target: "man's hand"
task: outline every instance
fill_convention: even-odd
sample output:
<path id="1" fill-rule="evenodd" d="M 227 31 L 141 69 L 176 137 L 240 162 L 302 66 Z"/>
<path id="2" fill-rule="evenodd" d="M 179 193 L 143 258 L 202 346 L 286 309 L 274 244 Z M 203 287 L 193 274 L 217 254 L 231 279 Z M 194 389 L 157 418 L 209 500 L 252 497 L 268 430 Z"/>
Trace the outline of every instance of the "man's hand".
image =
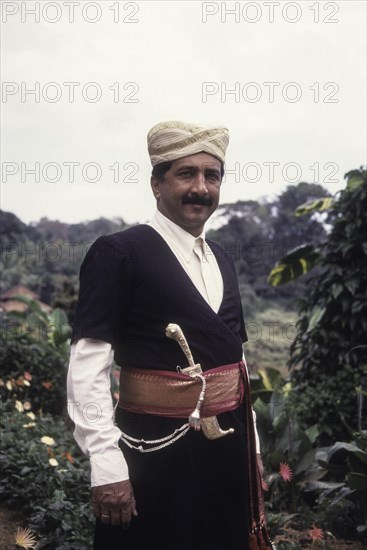
<path id="1" fill-rule="evenodd" d="M 93 487 L 92 488 L 92 505 L 94 515 L 105 524 L 111 524 L 114 526 L 121 525 L 125 530 L 129 527 L 132 516 L 137 516 L 136 505 L 132 486 L 129 480 Z"/>

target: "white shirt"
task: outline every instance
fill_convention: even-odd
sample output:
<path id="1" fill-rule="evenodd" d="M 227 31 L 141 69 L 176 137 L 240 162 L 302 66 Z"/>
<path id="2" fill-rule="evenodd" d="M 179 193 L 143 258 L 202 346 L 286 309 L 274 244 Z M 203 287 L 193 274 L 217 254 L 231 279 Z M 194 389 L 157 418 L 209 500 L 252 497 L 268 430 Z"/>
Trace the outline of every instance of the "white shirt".
<path id="1" fill-rule="evenodd" d="M 113 351 L 110 344 L 98 340 L 82 339 L 72 345 L 67 382 L 68 406 L 69 414 L 75 424 L 74 438 L 83 452 L 90 458 L 91 468 L 91 485 L 96 486 L 125 480 L 129 478 L 128 467 L 118 444 L 121 432 L 114 424 L 113 406 L 110 388 L 110 374 L 113 361 Z M 205 231 L 197 239 L 157 211 L 148 225 L 155 229 L 167 243 L 196 287 L 215 312 L 218 312 L 223 296 L 223 281 L 216 259 L 205 239 Z M 259 452 L 259 444 L 257 436 L 257 452 Z"/>
<path id="2" fill-rule="evenodd" d="M 167 243 L 196 287 L 215 312 L 218 312 L 223 296 L 223 280 L 215 257 L 209 246 L 205 241 L 205 230 L 196 238 L 167 218 L 157 210 L 154 218 L 148 224 L 156 230 Z"/>

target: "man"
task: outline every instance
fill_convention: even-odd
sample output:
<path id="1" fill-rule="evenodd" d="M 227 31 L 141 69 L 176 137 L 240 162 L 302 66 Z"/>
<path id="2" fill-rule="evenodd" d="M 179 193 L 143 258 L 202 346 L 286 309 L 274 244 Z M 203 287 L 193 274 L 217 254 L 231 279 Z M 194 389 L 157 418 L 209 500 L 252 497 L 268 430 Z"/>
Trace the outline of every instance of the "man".
<path id="1" fill-rule="evenodd" d="M 151 186 L 157 202 L 157 212 L 151 222 L 97 240 L 88 252 L 81 268 L 79 297 L 68 378 L 68 397 L 72 407 L 76 441 L 91 460 L 93 511 L 97 518 L 94 548 L 134 550 L 246 550 L 247 546 L 252 519 L 263 521 L 251 504 L 256 500 L 251 475 L 258 477 L 254 469 L 253 426 L 247 396 L 243 399 L 247 377 L 242 360 L 242 344 L 246 338 L 236 274 L 231 259 L 219 245 L 205 239 L 205 223 L 218 206 L 225 154 L 229 138 L 227 128 L 199 127 L 193 124 L 171 121 L 156 125 L 148 134 L 148 148 L 153 168 Z M 120 397 L 114 425 L 109 379 L 113 359 L 121 366 Z M 166 330 L 171 323 L 180 325 L 194 358 L 175 329 Z M 206 374 L 184 372 L 189 362 L 199 364 Z M 206 438 L 213 428 L 215 440 Z"/>

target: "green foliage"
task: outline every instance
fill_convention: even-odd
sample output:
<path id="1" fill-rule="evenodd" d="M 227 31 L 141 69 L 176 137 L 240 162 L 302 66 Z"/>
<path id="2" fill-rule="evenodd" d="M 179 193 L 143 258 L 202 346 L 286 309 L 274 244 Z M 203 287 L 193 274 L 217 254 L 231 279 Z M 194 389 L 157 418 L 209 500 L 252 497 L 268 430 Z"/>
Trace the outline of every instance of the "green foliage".
<path id="1" fill-rule="evenodd" d="M 315 265 L 319 257 L 319 251 L 312 245 L 304 245 L 298 247 L 290 252 L 279 260 L 276 265 L 271 271 L 268 278 L 269 283 L 273 286 L 277 286 L 288 283 L 296 279 L 301 275 L 308 273 Z"/>
<path id="2" fill-rule="evenodd" d="M 321 440 L 325 445 L 338 439 L 342 440 L 349 437 L 349 426 L 354 430 L 358 429 L 357 402 L 359 388 L 367 387 L 367 348 L 366 344 L 367 316 L 367 247 L 366 243 L 367 227 L 367 171 L 360 170 L 347 173 L 348 182 L 347 187 L 334 202 L 329 217 L 331 230 L 326 240 L 320 248 L 320 273 L 311 279 L 304 299 L 299 301 L 299 320 L 297 326 L 297 335 L 292 345 L 290 366 L 299 366 L 292 374 L 300 404 L 299 412 L 305 426 L 318 422 L 321 434 Z"/>
<path id="3" fill-rule="evenodd" d="M 315 491 L 319 493 L 318 501 L 320 510 L 325 516 L 325 521 L 331 522 L 330 514 L 326 513 L 328 508 L 337 506 L 343 513 L 359 534 L 367 535 L 367 434 L 363 432 L 355 432 L 355 440 L 348 442 L 338 442 L 328 447 L 320 449 L 316 456 L 320 472 L 326 472 L 322 482 L 311 482 L 306 485 L 305 489 L 309 491 Z M 341 536 L 346 536 L 345 530 L 346 520 L 336 528 L 335 533 Z"/>
<path id="4" fill-rule="evenodd" d="M 45 312 L 37 301 L 30 298 L 24 295 L 16 295 L 12 298 L 18 302 L 24 303 L 28 308 L 23 312 L 13 311 L 6 313 L 7 320 L 19 321 L 14 325 L 18 324 L 20 331 L 23 330 L 30 334 L 36 335 L 38 331 L 46 336 L 46 342 L 55 347 L 63 348 L 65 351 L 68 347 L 66 344 L 71 334 L 71 330 L 65 312 L 58 307 L 49 313 Z"/>
<path id="5" fill-rule="evenodd" d="M 297 185 L 290 186 L 280 195 L 275 203 L 274 221 L 272 227 L 274 234 L 282 245 L 282 254 L 273 259 L 276 261 L 288 251 L 293 249 L 302 244 L 319 242 L 324 238 L 326 233 L 319 215 L 316 213 L 308 217 L 302 217 L 294 218 L 294 212 L 296 207 L 303 203 L 311 201 L 311 202 L 329 195 L 328 191 L 320 185 L 302 182 Z"/>
<path id="6" fill-rule="evenodd" d="M 257 417 L 257 427 L 261 443 L 261 451 L 266 473 L 265 480 L 268 486 L 268 506 L 270 511 L 294 513 L 298 512 L 302 506 L 301 490 L 309 480 L 322 478 L 324 472 L 320 471 L 315 479 L 314 466 L 316 449 L 315 444 L 318 433 L 317 427 L 313 426 L 306 430 L 302 429 L 299 423 L 291 385 L 282 378 L 279 372 L 274 369 L 259 370 L 260 380 L 251 380 L 251 387 L 252 395 L 255 400 L 253 407 Z M 291 468 L 292 474 L 292 481 L 285 481 L 280 473 L 280 466 L 283 462 Z"/>
<path id="7" fill-rule="evenodd" d="M 297 205 L 308 200 L 315 200 L 328 194 L 326 189 L 318 185 L 303 182 L 295 186 L 289 186 L 278 198 L 271 202 L 261 201 L 240 201 L 235 204 L 225 204 L 220 206 L 217 211 L 220 218 L 226 222 L 219 230 L 210 233 L 210 237 L 221 244 L 234 260 L 239 278 L 240 285 L 248 285 L 255 292 L 257 297 L 263 300 L 283 300 L 288 307 L 294 298 L 295 293 L 301 294 L 305 284 L 305 281 L 298 281 L 289 287 L 275 289 L 267 284 L 267 277 L 270 267 L 290 250 L 305 242 L 312 243 L 323 239 L 326 233 L 322 222 L 316 216 L 311 218 L 294 218 L 294 211 Z M 245 318 L 249 316 L 244 302 Z"/>
<path id="8" fill-rule="evenodd" d="M 24 224 L 12 213 L 0 211 L 0 219 L 2 252 L 0 260 L 0 267 L 4 275 L 0 284 L 2 290 L 7 290 L 16 285 L 21 284 L 26 286 L 37 293 L 42 301 L 50 305 L 57 299 L 67 311 L 71 312 L 73 304 L 68 307 L 68 299 L 67 294 L 75 295 L 77 284 L 77 276 L 80 265 L 90 245 L 100 236 L 125 229 L 128 225 L 121 219 L 109 220 L 102 218 L 88 222 L 75 224 L 68 224 L 43 218 L 38 223 L 31 225 Z M 64 283 L 66 276 L 68 283 Z"/>
<path id="9" fill-rule="evenodd" d="M 30 527 L 42 536 L 42 547 L 60 550 L 89 548 L 93 522 L 89 502 L 88 466 L 75 447 L 69 426 L 57 417 L 42 416 L 34 421 L 29 409 L 61 415 L 64 409 L 66 368 L 68 360 L 68 330 L 63 312 L 55 312 L 49 317 L 29 302 L 30 310 L 13 325 L 7 318 L 1 339 L 0 359 L 2 366 L 0 389 L 4 410 L 2 422 L 4 444 L 0 456 L 0 498 L 26 508 Z M 354 367 L 361 356 L 360 344 L 351 346 L 349 340 L 342 367 L 334 383 L 328 379 L 334 368 L 335 354 L 331 357 L 323 380 L 317 379 L 325 354 L 320 354 L 320 361 L 314 364 L 316 385 L 301 388 L 303 380 L 301 373 L 294 393 L 275 371 L 259 370 L 260 380 L 254 392 L 269 492 L 267 499 L 276 523 L 285 525 L 290 518 L 299 521 L 306 516 L 305 507 L 317 492 L 305 493 L 306 485 L 328 474 L 330 483 L 345 483 L 346 470 L 340 479 L 316 461 L 327 458 L 316 446 L 319 430 L 313 424 L 330 422 L 329 412 L 323 409 L 330 409 L 333 421 L 337 418 L 335 410 L 340 411 L 340 425 L 348 433 L 352 405 L 343 393 L 351 388 L 361 388 L 362 382 Z M 246 320 L 257 323 L 262 328 L 262 338 L 250 339 L 246 352 L 249 362 L 256 366 L 281 365 L 294 334 L 284 336 L 283 325 L 294 324 L 294 315 L 287 310 L 295 294 L 305 295 L 305 279 L 277 288 L 269 286 L 266 280 L 269 267 L 297 245 L 325 241 L 326 233 L 318 211 L 310 212 L 312 216 L 293 218 L 296 205 L 324 197 L 327 192 L 320 186 L 303 183 L 289 188 L 273 202 L 248 201 L 220 207 L 227 223 L 210 235 L 233 257 L 239 277 Z M 69 313 L 75 304 L 77 273 L 87 247 L 100 235 L 126 228 L 122 220 L 111 222 L 104 220 L 70 226 L 44 218 L 35 227 L 25 226 L 12 214 L 6 214 L 3 241 L 10 253 L 3 255 L 2 265 L 6 270 L 4 289 L 22 282 L 39 293 L 44 302 L 55 302 Z M 292 359 L 300 364 L 311 348 L 298 347 L 310 337 L 314 349 L 327 344 L 317 338 L 331 337 L 328 326 L 322 324 L 330 317 L 327 303 L 311 302 L 307 293 L 301 317 Z M 347 324 L 353 304 L 353 315 L 363 319 L 363 299 L 358 277 L 349 276 L 361 249 L 349 241 L 344 252 L 352 267 L 342 266 L 338 279 L 332 281 L 329 290 L 336 303 L 343 303 Z M 280 462 L 288 462 L 293 470 L 293 481 L 285 482 L 278 473 Z M 63 254 L 51 261 L 42 250 L 50 243 Z M 337 199 L 329 216 L 329 223 L 336 223 L 342 216 L 338 209 Z M 350 194 L 360 190 L 359 174 L 350 176 Z M 28 249 L 37 244 L 36 254 L 25 256 L 20 244 Z M 55 438 L 55 445 L 46 445 L 39 440 L 44 435 Z M 328 397 L 318 399 L 320 386 Z M 353 299 L 349 309 L 345 305 L 351 292 Z M 359 220 L 355 210 L 351 216 L 353 223 Z M 339 346 L 340 333 L 335 331 L 334 337 Z M 291 543 L 281 542 L 283 548 L 292 548 Z M 353 501 L 340 499 L 345 504 L 354 506 Z M 344 226 L 349 238 L 353 230 Z M 354 328 L 360 329 L 355 318 Z M 316 516 L 311 517 L 308 529 Z M 317 414 L 309 416 L 318 407 Z"/>
<path id="10" fill-rule="evenodd" d="M 66 400 L 66 377 L 67 357 L 57 349 L 36 342 L 26 334 L 8 333 L 4 338 L 4 331 L 0 336 L 0 362 L 1 366 L 0 395 L 2 402 L 9 402 L 13 407 L 16 400 L 26 407 L 31 407 L 35 411 L 40 411 L 60 415 L 65 408 Z"/>
<path id="11" fill-rule="evenodd" d="M 297 385 L 300 405 L 299 412 L 305 426 L 318 422 L 321 434 L 320 439 L 326 444 L 334 439 L 343 439 L 349 436 L 349 427 L 357 429 L 357 419 L 361 425 L 362 410 L 362 389 L 367 384 L 367 349 L 365 338 L 367 327 L 367 246 L 366 242 L 367 228 L 367 172 L 362 169 L 348 172 L 346 189 L 333 199 L 327 198 L 307 202 L 296 210 L 297 215 L 313 213 L 317 210 L 329 210 L 328 221 L 331 229 L 324 241 L 300 247 L 281 259 L 270 273 L 269 281 L 275 286 L 285 283 L 310 270 L 316 264 L 319 271 L 308 281 L 304 296 L 299 302 L 299 319 L 297 325 L 297 335 L 291 347 L 290 367 L 296 367 L 292 376 Z M 360 403 L 357 417 L 356 410 L 357 399 Z"/>
<path id="12" fill-rule="evenodd" d="M 359 187 L 364 184 L 366 176 L 366 175 L 362 168 L 358 170 L 353 170 L 346 174 L 347 180 L 347 190 L 352 191 L 353 191 Z"/>
<path id="13" fill-rule="evenodd" d="M 283 392 L 278 391 L 272 393 L 269 403 L 265 403 L 260 397 L 255 401 L 254 407 L 257 417 L 257 423 L 261 444 L 261 448 L 265 467 L 268 474 L 265 478 L 269 491 L 269 504 L 270 510 L 295 512 L 300 510 L 303 504 L 301 496 L 302 489 L 309 480 L 322 478 L 325 472 L 318 470 L 316 475 L 314 468 L 315 452 L 314 444 L 318 433 L 316 426 L 306 430 L 302 429 L 297 419 L 292 400 L 286 397 Z M 289 465 L 293 473 L 291 482 L 284 481 L 279 473 L 281 463 Z"/>
<path id="14" fill-rule="evenodd" d="M 311 422 L 318 424 L 320 431 L 320 442 L 327 445 L 332 441 L 350 439 L 350 425 L 357 429 L 357 401 L 358 387 L 361 383 L 361 376 L 365 376 L 363 369 L 346 364 L 333 372 L 322 372 L 321 368 L 315 365 L 310 368 L 308 378 L 304 377 L 302 371 L 296 371 L 292 377 L 295 381 L 295 391 L 298 396 L 298 413 L 305 427 Z M 299 381 L 302 376 L 303 380 Z"/>
<path id="15" fill-rule="evenodd" d="M 27 527 L 36 533 L 39 544 L 38 548 L 51 548 L 55 550 L 86 550 L 91 547 L 91 537 L 94 522 L 90 505 L 89 464 L 76 447 L 71 430 L 61 419 L 45 415 L 33 420 L 31 413 L 20 413 L 15 411 L 11 413 L 3 412 L 1 420 L 2 442 L 0 453 L 0 500 L 22 507 L 27 520 Z M 40 440 L 46 436 L 45 443 Z"/>
<path id="16" fill-rule="evenodd" d="M 295 211 L 295 216 L 302 216 L 306 214 L 310 214 L 316 211 L 323 212 L 329 210 L 332 206 L 334 199 L 331 197 L 324 197 L 326 198 L 321 198 L 314 200 L 309 201 L 297 207 Z"/>
<path id="17" fill-rule="evenodd" d="M 354 432 L 354 440 L 347 442 L 338 442 L 328 447 L 321 447 L 317 445 L 319 431 L 317 425 L 304 429 L 299 420 L 298 398 L 291 384 L 280 377 L 279 373 L 272 369 L 266 369 L 259 380 L 251 379 L 252 394 L 255 399 L 254 407 L 257 417 L 257 425 L 261 443 L 261 452 L 265 469 L 265 479 L 267 486 L 265 494 L 271 535 L 284 542 L 286 549 L 288 541 L 286 527 L 291 525 L 300 531 L 308 528 L 315 523 L 335 535 L 354 539 L 367 536 L 367 526 L 365 520 L 367 512 L 367 436 L 365 432 Z M 292 479 L 288 481 L 282 478 L 280 464 L 289 465 L 293 474 Z M 340 519 L 344 513 L 345 521 L 341 523 Z"/>
<path id="18" fill-rule="evenodd" d="M 67 276 L 60 275 L 54 277 L 55 283 L 55 293 L 52 305 L 53 307 L 62 309 L 65 313 L 71 324 L 73 323 L 75 314 L 78 296 L 77 287 L 78 289 L 78 278 L 77 274 L 72 274 Z"/>
<path id="19" fill-rule="evenodd" d="M 287 386 L 278 369 L 269 367 L 265 368 L 262 368 L 257 371 L 257 376 L 251 376 L 251 392 L 252 400 L 255 401 L 259 396 L 264 403 L 268 403 L 274 393 L 278 393 L 283 391 L 287 391 Z"/>
<path id="20" fill-rule="evenodd" d="M 259 311 L 270 308 L 269 300 L 282 310 L 291 309 L 294 295 L 302 295 L 305 281 L 297 281 L 289 286 L 275 289 L 267 284 L 267 275 L 270 267 L 289 250 L 308 239 L 313 240 L 321 238 L 326 234 L 321 220 L 305 218 L 293 221 L 293 211 L 297 204 L 325 196 L 328 192 L 321 186 L 303 182 L 298 185 L 289 186 L 279 197 L 271 201 L 240 201 L 235 204 L 220 205 L 217 212 L 223 224 L 219 230 L 209 232 L 209 236 L 218 242 L 233 259 L 237 270 L 243 301 L 245 319 L 253 321 Z M 72 323 L 77 299 L 79 267 L 90 245 L 101 235 L 123 230 L 128 226 L 122 219 L 108 220 L 103 218 L 84 223 L 68 224 L 43 218 L 38 222 L 31 225 L 24 224 L 13 214 L 0 211 L 0 218 L 2 222 L 1 240 L 3 253 L 0 259 L 0 267 L 4 271 L 1 289 L 6 290 L 17 284 L 23 284 L 37 293 L 42 301 L 50 305 L 64 310 Z M 289 342 L 284 340 L 280 346 L 274 345 L 277 364 L 284 364 Z M 264 349 L 267 364 L 271 364 L 272 342 L 266 341 Z M 260 355 L 255 362 L 262 363 Z"/>
<path id="21" fill-rule="evenodd" d="M 287 283 L 309 272 L 315 266 L 319 259 L 320 255 L 320 251 L 318 247 L 313 244 L 299 246 L 292 250 L 280 259 L 270 273 L 268 280 L 272 286 L 276 286 Z M 333 207 L 338 208 L 338 202 L 335 198 L 329 197 L 326 197 L 308 201 L 296 208 L 295 213 L 297 217 L 307 214 L 312 214 L 317 211 L 322 212 L 331 210 Z M 348 179 L 346 191 L 354 191 L 364 183 L 366 176 L 363 171 L 354 170 L 347 174 Z"/>
<path id="22" fill-rule="evenodd" d="M 65 313 L 58 308 L 49 313 L 44 313 L 37 302 L 21 296 L 17 299 L 27 304 L 29 308 L 24 312 L 9 313 L 4 320 L 0 336 L 0 363 L 1 367 L 0 394 L 2 402 L 16 403 L 19 409 L 32 406 L 34 411 L 41 411 L 60 415 L 66 406 L 66 370 L 69 352 L 68 339 L 70 335 L 70 329 Z"/>
<path id="23" fill-rule="evenodd" d="M 66 315 L 60 308 L 48 313 L 43 312 L 38 303 L 26 297 L 17 297 L 29 307 L 24 312 L 7 314 L 4 320 L 0 337 L 0 352 L 1 374 L 0 380 L 2 447 L 0 454 L 0 499 L 11 505 L 21 506 L 27 518 L 27 527 L 42 537 L 38 548 L 49 548 L 61 550 L 85 550 L 90 547 L 93 522 L 89 500 L 89 465 L 87 459 L 82 457 L 73 439 L 71 424 L 62 420 L 66 407 L 66 369 L 69 357 L 69 342 L 70 329 Z M 47 436 L 45 442 L 40 441 L 43 436 Z"/>

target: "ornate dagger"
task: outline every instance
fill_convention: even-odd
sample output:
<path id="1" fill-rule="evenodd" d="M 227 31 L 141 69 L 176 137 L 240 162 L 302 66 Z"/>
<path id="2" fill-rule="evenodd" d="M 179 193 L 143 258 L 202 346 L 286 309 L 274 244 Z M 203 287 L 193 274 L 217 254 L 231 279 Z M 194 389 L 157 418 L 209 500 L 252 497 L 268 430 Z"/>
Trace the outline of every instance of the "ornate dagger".
<path id="1" fill-rule="evenodd" d="M 196 407 L 189 416 L 189 423 L 197 432 L 201 429 L 206 437 L 211 440 L 217 439 L 234 432 L 234 428 L 230 428 L 227 430 L 222 430 L 220 427 L 216 416 L 204 418 L 200 418 L 200 408 L 205 396 L 206 382 L 200 363 L 195 364 L 191 351 L 183 332 L 179 325 L 171 323 L 166 326 L 166 336 L 178 342 L 189 364 L 189 366 L 185 368 L 178 368 L 180 372 L 187 374 L 193 378 L 200 379 L 202 383 L 202 387 Z"/>

